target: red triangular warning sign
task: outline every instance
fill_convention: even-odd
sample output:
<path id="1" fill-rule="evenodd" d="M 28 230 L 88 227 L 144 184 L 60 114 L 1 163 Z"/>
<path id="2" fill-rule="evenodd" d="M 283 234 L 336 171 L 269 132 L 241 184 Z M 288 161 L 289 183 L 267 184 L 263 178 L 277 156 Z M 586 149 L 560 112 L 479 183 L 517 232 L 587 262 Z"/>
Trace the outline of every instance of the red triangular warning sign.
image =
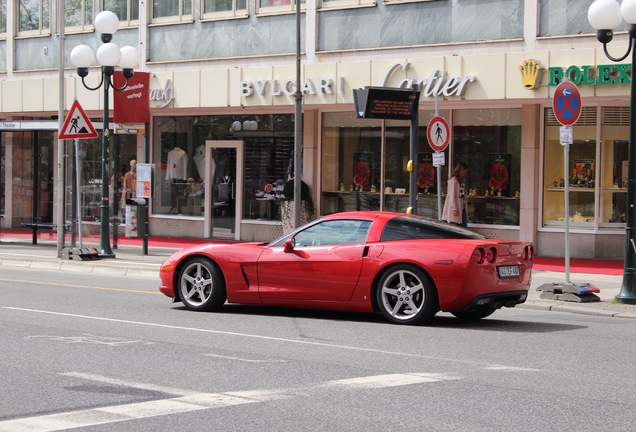
<path id="1" fill-rule="evenodd" d="M 98 135 L 91 122 L 77 100 L 75 100 L 63 125 L 62 129 L 59 134 L 59 139 L 81 139 L 96 138 Z"/>

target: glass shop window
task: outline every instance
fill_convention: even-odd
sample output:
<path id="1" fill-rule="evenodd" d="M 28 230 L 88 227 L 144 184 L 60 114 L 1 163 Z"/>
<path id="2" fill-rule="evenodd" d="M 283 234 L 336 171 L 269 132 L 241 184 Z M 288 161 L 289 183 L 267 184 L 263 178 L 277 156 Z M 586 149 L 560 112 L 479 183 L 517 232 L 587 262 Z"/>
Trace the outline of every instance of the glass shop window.
<path id="1" fill-rule="evenodd" d="M 599 197 L 600 203 L 599 228 L 604 229 L 624 229 L 626 220 L 627 202 L 628 157 L 629 137 L 629 107 L 604 107 L 600 110 L 602 114 L 601 133 L 601 150 L 600 193 Z"/>
<path id="2" fill-rule="evenodd" d="M 596 189 L 599 169 L 596 140 L 597 107 L 583 107 L 580 117 L 573 127 L 573 143 L 569 149 L 567 173 L 564 165 L 565 157 L 564 147 L 560 143 L 560 130 L 561 124 L 557 121 L 551 108 L 545 110 L 545 127 L 543 203 L 543 227 L 565 227 L 565 202 L 564 187 L 567 180 L 569 191 L 569 227 L 579 229 L 594 229 L 596 214 Z M 607 140 L 604 149 L 605 158 L 609 164 L 604 172 L 611 177 L 604 179 L 605 187 L 613 187 L 614 176 L 612 166 L 615 157 L 620 158 L 620 140 Z M 619 197 L 620 191 L 608 192 L 607 197 L 611 200 L 610 196 Z"/>
<path id="3" fill-rule="evenodd" d="M 453 172 L 451 166 L 464 161 L 469 167 L 466 179 L 466 190 L 468 197 L 468 215 L 470 224 L 519 225 L 520 199 L 521 131 L 521 109 L 477 109 L 453 111 L 452 140 L 452 161 L 448 165 L 449 172 Z"/>
<path id="4" fill-rule="evenodd" d="M 279 220 L 278 202 L 283 198 L 283 186 L 293 172 L 294 127 L 293 115 L 280 115 L 167 117 L 155 117 L 153 129 L 155 176 L 155 189 L 152 202 L 153 214 L 204 217 L 205 170 L 207 165 L 205 159 L 206 140 L 240 140 L 244 142 L 244 155 L 243 168 L 244 173 L 243 192 L 243 218 L 254 220 Z"/>
<path id="5" fill-rule="evenodd" d="M 356 118 L 354 113 L 326 113 L 323 118 L 321 214 L 326 214 L 343 211 L 378 210 L 405 212 L 409 206 L 409 195 L 410 183 L 407 165 L 410 158 L 410 121 L 386 121 L 383 130 L 381 120 Z M 417 160 L 412 168 L 417 170 L 417 214 L 433 218 L 438 218 L 437 181 L 438 170 L 432 164 L 433 151 L 427 141 L 426 127 L 433 113 L 421 111 L 419 115 L 418 143 Z M 448 168 L 444 165 L 440 169 L 442 190 L 445 190 Z M 383 152 L 382 145 L 383 133 L 385 138 L 385 147 Z M 444 112 L 440 114 L 448 119 L 449 112 Z M 382 179 L 382 167 L 384 167 L 384 179 Z M 448 161 L 448 148 L 445 157 Z"/>

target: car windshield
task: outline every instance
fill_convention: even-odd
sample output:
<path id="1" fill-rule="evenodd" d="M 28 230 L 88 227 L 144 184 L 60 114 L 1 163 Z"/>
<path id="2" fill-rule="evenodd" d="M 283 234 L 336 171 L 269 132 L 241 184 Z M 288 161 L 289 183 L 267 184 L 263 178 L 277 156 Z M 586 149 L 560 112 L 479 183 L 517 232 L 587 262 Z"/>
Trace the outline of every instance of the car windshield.
<path id="1" fill-rule="evenodd" d="M 458 226 L 441 222 L 431 219 L 421 217 L 407 216 L 396 217 L 388 221 L 383 231 L 380 241 L 404 240 L 413 239 L 485 239 L 483 235 L 479 234 Z"/>

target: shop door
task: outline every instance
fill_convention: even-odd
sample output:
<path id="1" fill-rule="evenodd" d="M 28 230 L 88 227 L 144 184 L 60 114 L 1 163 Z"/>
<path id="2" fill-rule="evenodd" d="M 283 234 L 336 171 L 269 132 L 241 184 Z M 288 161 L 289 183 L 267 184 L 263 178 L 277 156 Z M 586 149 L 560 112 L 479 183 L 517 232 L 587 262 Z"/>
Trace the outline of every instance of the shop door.
<path id="1" fill-rule="evenodd" d="M 205 227 L 206 237 L 222 240 L 240 240 L 240 223 L 242 211 L 243 167 L 243 141 L 206 141 L 205 203 Z"/>

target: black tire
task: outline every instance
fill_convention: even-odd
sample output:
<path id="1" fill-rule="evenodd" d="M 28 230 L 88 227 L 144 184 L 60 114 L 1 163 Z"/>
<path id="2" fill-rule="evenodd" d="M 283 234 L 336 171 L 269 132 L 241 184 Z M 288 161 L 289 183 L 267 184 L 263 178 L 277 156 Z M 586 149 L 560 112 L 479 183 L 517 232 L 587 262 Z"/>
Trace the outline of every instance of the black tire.
<path id="1" fill-rule="evenodd" d="M 221 271 L 216 264 L 207 259 L 200 257 L 194 257 L 185 262 L 180 271 L 176 282 L 179 292 L 180 298 L 186 308 L 195 311 L 216 311 L 220 310 L 227 298 L 225 282 Z"/>
<path id="2" fill-rule="evenodd" d="M 488 317 L 495 312 L 498 308 L 490 308 L 486 309 L 482 309 L 469 311 L 455 312 L 451 312 L 451 314 L 460 319 L 465 320 L 477 320 Z"/>
<path id="3" fill-rule="evenodd" d="M 437 293 L 433 283 L 426 273 L 414 266 L 405 264 L 390 267 L 381 277 L 376 288 L 377 300 L 380 311 L 388 321 L 398 324 L 407 324 L 411 325 L 424 323 L 433 319 L 439 309 Z"/>

